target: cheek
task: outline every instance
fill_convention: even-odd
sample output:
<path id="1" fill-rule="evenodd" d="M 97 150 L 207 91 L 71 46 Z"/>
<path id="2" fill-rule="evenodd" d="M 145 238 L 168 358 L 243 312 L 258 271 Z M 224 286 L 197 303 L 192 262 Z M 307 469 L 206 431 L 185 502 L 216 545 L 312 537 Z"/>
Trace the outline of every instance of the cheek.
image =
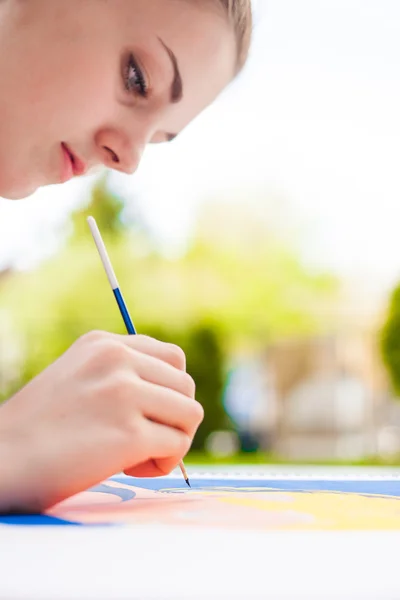
<path id="1" fill-rule="evenodd" d="M 79 58 L 80 52 L 75 52 L 61 68 L 59 63 L 49 62 L 40 69 L 34 82 L 31 81 L 29 86 L 24 86 L 23 103 L 27 112 L 35 121 L 37 127 L 41 127 L 44 136 L 48 131 L 65 132 L 70 135 L 82 129 L 82 126 L 89 127 L 103 117 L 115 97 L 115 87 L 116 83 L 115 68 L 103 63 L 100 69 L 101 61 L 87 59 L 83 62 Z"/>

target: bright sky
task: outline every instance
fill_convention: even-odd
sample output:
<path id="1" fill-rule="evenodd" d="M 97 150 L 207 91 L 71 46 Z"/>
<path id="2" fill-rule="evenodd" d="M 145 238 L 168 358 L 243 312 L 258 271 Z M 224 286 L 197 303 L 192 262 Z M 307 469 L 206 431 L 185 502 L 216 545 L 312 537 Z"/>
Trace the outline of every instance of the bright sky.
<path id="1" fill-rule="evenodd" d="M 343 275 L 358 273 L 379 289 L 392 285 L 400 276 L 400 1 L 391 0 L 259 0 L 253 49 L 248 66 L 238 81 L 170 146 L 149 148 L 138 173 L 132 177 L 117 177 L 116 182 L 129 195 L 139 190 L 141 203 L 147 218 L 165 242 L 175 245 L 185 241 L 199 202 L 220 190 L 243 190 L 243 197 L 257 189 L 284 199 L 290 208 L 288 222 L 301 223 L 305 233 L 302 249 L 310 263 L 336 270 Z M 16 203 L 0 201 L 0 259 L 3 264 L 12 256 L 18 256 L 22 265 L 50 250 L 69 207 L 80 202 L 87 187 L 87 180 L 41 190 L 27 201 Z"/>

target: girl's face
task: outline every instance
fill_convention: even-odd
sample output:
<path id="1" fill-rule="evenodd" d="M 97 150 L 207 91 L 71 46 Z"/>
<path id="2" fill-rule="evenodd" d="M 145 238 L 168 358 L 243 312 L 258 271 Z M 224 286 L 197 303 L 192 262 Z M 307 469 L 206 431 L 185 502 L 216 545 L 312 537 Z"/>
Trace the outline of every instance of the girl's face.
<path id="1" fill-rule="evenodd" d="M 218 95 L 234 76 L 236 57 L 236 45 L 233 31 L 217 2 L 193 2 L 178 0 L 0 0 L 0 196 L 8 198 L 23 198 L 33 193 L 38 187 L 63 182 L 73 174 L 80 174 L 99 164 L 131 174 L 137 168 L 146 144 L 167 141 L 174 137 Z"/>

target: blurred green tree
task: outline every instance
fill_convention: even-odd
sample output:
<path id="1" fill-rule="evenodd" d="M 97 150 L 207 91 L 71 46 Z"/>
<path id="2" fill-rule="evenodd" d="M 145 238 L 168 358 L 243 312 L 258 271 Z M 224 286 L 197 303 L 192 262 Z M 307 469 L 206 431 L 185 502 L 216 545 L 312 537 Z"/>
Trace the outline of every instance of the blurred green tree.
<path id="1" fill-rule="evenodd" d="M 222 396 L 226 371 L 226 351 L 218 325 L 213 323 L 202 322 L 184 331 L 172 331 L 164 327 L 150 328 L 147 333 L 151 336 L 169 343 L 177 344 L 185 351 L 187 364 L 186 369 L 194 379 L 196 386 L 196 400 L 202 404 L 205 413 L 204 419 L 197 432 L 192 445 L 192 450 L 203 450 L 205 442 L 210 433 L 218 429 L 232 429 L 232 424 L 226 413 L 222 403 Z"/>
<path id="2" fill-rule="evenodd" d="M 79 238 L 86 238 L 88 231 L 87 217 L 92 216 L 95 218 L 99 228 L 103 235 L 108 238 L 115 238 L 119 236 L 125 231 L 126 227 L 123 221 L 122 217 L 125 205 L 124 200 L 109 188 L 107 175 L 104 175 L 96 181 L 91 192 L 88 204 L 75 210 L 71 215 L 72 229 L 74 237 Z"/>
<path id="3" fill-rule="evenodd" d="M 393 291 L 389 300 L 389 305 L 386 317 L 382 327 L 380 339 L 380 345 L 382 358 L 390 379 L 393 388 L 396 394 L 400 396 L 400 283 Z"/>
<path id="4" fill-rule="evenodd" d="M 187 353 L 187 370 L 196 380 L 198 400 L 205 406 L 206 417 L 196 436 L 194 448 L 202 448 L 210 431 L 230 426 L 222 406 L 222 392 L 227 358 L 235 346 L 243 342 L 263 347 L 270 341 L 286 336 L 318 333 L 329 325 L 329 316 L 336 301 L 337 281 L 328 275 L 310 274 L 301 261 L 296 250 L 267 228 L 248 203 L 233 207 L 215 202 L 203 210 L 187 253 L 172 260 L 161 254 L 140 222 L 128 227 L 123 218 L 124 200 L 110 191 L 106 179 L 101 179 L 94 187 L 88 203 L 74 212 L 71 218 L 72 233 L 59 253 L 32 272 L 17 274 L 4 282 L 0 302 L 14 317 L 14 327 L 23 333 L 25 341 L 25 367 L 14 387 L 19 388 L 59 356 L 82 334 L 92 329 L 100 329 L 125 334 L 125 328 L 86 222 L 87 215 L 93 215 L 99 225 L 122 290 L 138 332 L 180 345 Z"/>

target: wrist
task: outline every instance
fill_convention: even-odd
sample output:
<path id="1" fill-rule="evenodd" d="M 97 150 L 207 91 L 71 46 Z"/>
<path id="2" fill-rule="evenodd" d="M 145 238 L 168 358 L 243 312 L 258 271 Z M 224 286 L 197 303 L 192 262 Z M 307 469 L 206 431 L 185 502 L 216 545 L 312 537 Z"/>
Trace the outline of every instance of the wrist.
<path id="1" fill-rule="evenodd" d="M 0 436 L 0 513 L 4 514 L 17 513 L 38 512 L 39 508 L 38 504 L 32 496 L 32 492 L 35 488 L 29 483 L 28 467 L 26 459 L 22 451 L 22 446 L 16 439 L 12 439 L 9 433 Z"/>

